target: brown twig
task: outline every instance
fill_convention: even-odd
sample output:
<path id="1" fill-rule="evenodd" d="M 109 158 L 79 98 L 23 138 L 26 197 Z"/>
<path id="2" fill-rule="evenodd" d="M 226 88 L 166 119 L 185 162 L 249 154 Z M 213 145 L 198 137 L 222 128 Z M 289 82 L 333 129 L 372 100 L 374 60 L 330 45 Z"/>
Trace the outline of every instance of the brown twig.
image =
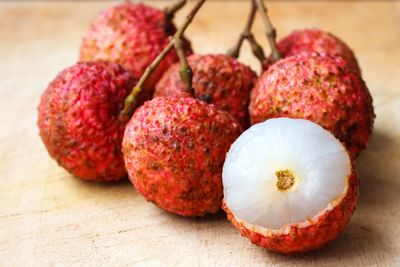
<path id="1" fill-rule="evenodd" d="M 255 4 L 253 0 L 251 2 L 251 9 L 245 26 L 236 43 L 235 46 L 228 50 L 227 55 L 235 58 L 239 58 L 240 50 L 244 40 L 245 40 L 247 35 L 251 33 L 251 29 L 254 21 L 257 9 Z"/>
<path id="2" fill-rule="evenodd" d="M 175 49 L 177 53 L 179 60 L 180 64 L 180 68 L 179 71 L 180 77 L 185 87 L 185 90 L 192 96 L 194 96 L 194 90 L 192 86 L 192 78 L 193 76 L 191 67 L 190 67 L 186 58 L 184 49 L 183 48 L 182 39 L 180 38 L 176 38 L 175 43 Z"/>
<path id="3" fill-rule="evenodd" d="M 175 13 L 185 6 L 185 5 L 187 2 L 187 0 L 178 0 L 175 2 L 170 6 L 165 8 L 165 13 L 168 18 L 171 19 L 174 17 Z"/>
<path id="4" fill-rule="evenodd" d="M 253 54 L 259 61 L 262 67 L 264 61 L 266 58 L 263 50 L 261 46 L 256 40 L 253 34 L 251 33 L 249 33 L 246 37 L 247 40 L 250 44 Z"/>
<path id="5" fill-rule="evenodd" d="M 185 19 L 182 25 L 178 29 L 176 33 L 172 36 L 167 46 L 163 50 L 146 69 L 144 73 L 136 85 L 128 96 L 125 100 L 124 107 L 121 112 L 120 117 L 125 120 L 125 119 L 129 119 L 136 106 L 137 96 L 140 92 L 144 84 L 148 78 L 154 71 L 159 64 L 165 57 L 170 50 L 175 46 L 176 41 L 180 39 L 183 35 L 186 29 L 192 21 L 198 11 L 206 0 L 198 0 L 198 1 L 190 12 Z"/>
<path id="6" fill-rule="evenodd" d="M 261 16 L 266 29 L 266 34 L 271 50 L 272 59 L 274 62 L 280 59 L 282 57 L 281 56 L 277 48 L 276 41 L 276 30 L 273 26 L 268 16 L 266 7 L 265 6 L 263 2 L 263 0 L 254 0 L 257 6 L 257 8 Z"/>
<path id="7" fill-rule="evenodd" d="M 252 25 L 253 25 L 256 14 L 257 8 L 256 4 L 254 0 L 251 0 L 251 8 L 245 27 L 240 35 L 238 40 L 234 47 L 231 48 L 227 53 L 227 55 L 236 58 L 238 58 L 240 54 L 241 47 L 245 39 L 246 40 L 250 43 L 250 44 L 253 55 L 259 60 L 261 65 L 263 65 L 263 61 L 265 60 L 265 55 L 263 50 L 261 46 L 256 40 L 254 36 L 251 31 Z"/>

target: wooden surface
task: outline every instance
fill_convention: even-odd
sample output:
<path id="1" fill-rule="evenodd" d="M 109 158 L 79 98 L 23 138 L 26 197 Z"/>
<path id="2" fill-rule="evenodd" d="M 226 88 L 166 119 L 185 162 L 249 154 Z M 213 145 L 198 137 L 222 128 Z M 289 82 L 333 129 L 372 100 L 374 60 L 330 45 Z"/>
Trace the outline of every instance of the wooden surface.
<path id="1" fill-rule="evenodd" d="M 151 265 L 156 264 L 190 266 L 254 266 L 258 265 L 311 266 L 396 266 L 400 265 L 400 72 L 400 2 L 392 1 L 273 1 L 269 3 L 270 13 L 281 37 L 296 28 L 316 26 L 333 32 L 344 39 L 356 52 L 366 81 L 373 95 L 376 114 L 375 131 L 368 150 L 363 153 L 357 163 L 361 176 L 361 195 L 356 212 L 349 225 L 337 240 L 321 250 L 303 255 L 290 257 L 272 253 L 253 245 L 239 234 L 225 219 L 223 213 L 203 219 L 187 219 L 167 214 L 142 198 L 128 182 L 106 185 L 83 182 L 74 178 L 55 163 L 48 155 L 38 136 L 36 107 L 41 93 L 58 72 L 76 61 L 81 36 L 91 20 L 98 12 L 111 4 L 110 2 L 0 2 L 0 245 L 0 266 L 54 266 L 87 265 L 98 266 Z M 248 8 L 246 1 L 213 1 L 206 4 L 190 27 L 188 33 L 197 52 L 225 52 L 236 37 L 236 31 L 242 28 Z M 257 69 L 257 62 L 252 59 L 249 52 L 244 52 L 241 59 Z M 266 44 L 260 21 L 256 21 L 256 35 Z M 162 6 L 166 3 L 152 2 L 150 4 Z"/>

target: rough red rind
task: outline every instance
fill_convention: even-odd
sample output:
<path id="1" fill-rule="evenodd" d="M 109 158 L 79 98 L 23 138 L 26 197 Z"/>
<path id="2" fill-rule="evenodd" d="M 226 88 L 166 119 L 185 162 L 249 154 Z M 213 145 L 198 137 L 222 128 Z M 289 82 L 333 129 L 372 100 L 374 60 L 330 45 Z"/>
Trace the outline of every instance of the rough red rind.
<path id="1" fill-rule="evenodd" d="M 123 141 L 123 152 L 127 171 L 130 179 L 136 188 L 147 200 L 151 201 L 164 210 L 184 216 L 202 216 L 208 213 L 216 213 L 220 208 L 223 194 L 221 174 L 225 156 L 230 146 L 240 134 L 242 130 L 239 123 L 229 114 L 219 110 L 215 107 L 195 98 L 159 97 L 147 102 L 137 110 L 127 125 Z"/>
<path id="2" fill-rule="evenodd" d="M 285 232 L 281 231 L 270 232 L 265 228 L 265 233 L 260 233 L 249 227 L 249 225 L 240 220 L 236 219 L 224 201 L 222 207 L 226 211 L 228 220 L 237 227 L 242 235 L 250 239 L 252 243 L 268 249 L 274 251 L 287 254 L 300 253 L 319 248 L 325 245 L 330 241 L 334 240 L 343 230 L 349 222 L 356 207 L 356 203 L 359 195 L 359 181 L 357 171 L 353 168 L 352 174 L 347 177 L 348 187 L 342 199 L 331 209 L 327 209 L 321 212 L 316 221 L 307 221 L 303 226 L 300 224 L 293 224 L 289 226 L 289 231 Z"/>
<path id="3" fill-rule="evenodd" d="M 374 116 L 372 98 L 367 87 L 361 77 L 347 68 L 347 63 L 340 58 L 314 53 L 304 53 L 279 60 L 262 74 L 251 94 L 251 98 L 249 107 L 251 122 L 253 124 L 277 117 L 302 118 L 307 119 L 319 124 L 326 129 L 332 132 L 338 139 L 344 143 L 354 158 L 366 147 L 373 128 Z"/>
<path id="4" fill-rule="evenodd" d="M 211 54 L 205 55 L 192 55 L 188 57 L 188 62 L 193 72 L 193 87 L 195 91 L 195 97 L 213 104 L 219 108 L 228 112 L 236 118 L 241 124 L 244 129 L 248 128 L 249 122 L 248 106 L 250 98 L 250 93 L 256 83 L 257 75 L 249 67 L 241 63 L 236 59 L 220 54 L 215 55 Z M 191 96 L 186 90 L 179 74 L 179 62 L 169 68 L 157 85 L 154 96 Z"/>
<path id="5" fill-rule="evenodd" d="M 176 29 L 172 22 L 166 17 L 164 12 L 155 8 L 142 4 L 137 4 L 129 2 L 125 2 L 105 10 L 99 14 L 91 24 L 89 29 L 83 38 L 80 50 L 80 60 L 84 61 L 105 60 L 116 62 L 122 66 L 132 74 L 135 78 L 139 80 L 146 68 L 159 54 L 169 41 L 169 36 L 175 33 Z M 152 97 L 154 86 L 171 64 L 179 60 L 173 49 L 161 62 L 146 82 L 144 88 L 139 96 L 140 103 Z M 191 54 L 190 43 L 184 38 L 184 46 L 187 54 Z"/>
<path id="6" fill-rule="evenodd" d="M 341 57 L 347 62 L 351 70 L 355 72 L 361 76 L 361 71 L 356 58 L 352 50 L 341 40 L 336 36 L 328 32 L 325 32 L 318 29 L 306 29 L 295 31 L 278 42 L 277 47 L 283 57 L 293 56 L 304 52 L 308 53 L 315 52 L 322 54 L 327 54 L 334 57 Z M 270 63 L 267 59 L 263 65 L 265 71 L 268 67 Z"/>
<path id="7" fill-rule="evenodd" d="M 38 124 L 40 131 L 40 135 L 50 155 L 64 168 L 76 176 L 85 180 L 104 181 L 112 181 L 127 177 L 121 151 L 121 143 L 126 123 L 118 120 L 118 116 L 124 104 L 124 100 L 137 81 L 130 74 L 117 64 L 109 62 L 81 62 L 64 70 L 50 83 L 43 95 L 38 109 L 39 113 Z"/>

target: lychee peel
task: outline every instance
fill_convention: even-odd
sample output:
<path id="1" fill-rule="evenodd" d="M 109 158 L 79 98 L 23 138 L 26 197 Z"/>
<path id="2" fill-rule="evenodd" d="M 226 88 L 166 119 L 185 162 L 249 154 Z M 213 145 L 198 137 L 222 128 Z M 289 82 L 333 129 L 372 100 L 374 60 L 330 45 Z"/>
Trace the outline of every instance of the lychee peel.
<path id="1" fill-rule="evenodd" d="M 296 119 L 279 118 L 270 120 L 253 126 L 239 137 L 229 150 L 223 169 L 223 177 L 224 195 L 223 208 L 227 213 L 228 219 L 238 228 L 242 235 L 250 239 L 253 243 L 271 250 L 288 254 L 303 252 L 318 248 L 335 239 L 348 223 L 355 209 L 359 193 L 359 182 L 357 172 L 352 161 L 342 144 L 328 132 L 316 124 L 306 120 Z M 280 183 L 279 171 L 285 168 L 297 180 L 293 183 Z"/>
<path id="2" fill-rule="evenodd" d="M 172 22 L 163 11 L 157 9 L 143 4 L 136 4 L 127 1 L 111 8 L 105 10 L 99 14 L 91 24 L 89 29 L 83 38 L 80 51 L 80 60 L 85 61 L 107 60 L 118 63 L 131 73 L 138 80 L 143 74 L 146 68 L 158 55 L 169 42 L 169 37 L 175 33 L 176 29 Z M 138 97 L 140 103 L 152 97 L 154 86 L 171 64 L 179 60 L 175 51 L 171 51 L 161 62 L 146 82 L 144 88 Z M 190 43 L 184 38 L 184 48 L 187 54 L 191 54 Z"/>
<path id="3" fill-rule="evenodd" d="M 350 220 L 355 209 L 359 193 L 359 182 L 357 174 L 355 172 L 347 178 L 348 188 L 346 195 L 336 204 L 333 205 L 311 219 L 311 222 L 306 222 L 294 224 L 287 226 L 281 230 L 273 230 L 255 226 L 235 217 L 224 202 L 222 206 L 226 213 L 229 221 L 239 230 L 242 235 L 250 239 L 252 243 L 268 249 L 274 251 L 287 254 L 301 253 L 320 248 L 336 238 L 343 230 Z"/>
<path id="4" fill-rule="evenodd" d="M 339 38 L 331 33 L 322 31 L 318 29 L 306 29 L 302 30 L 298 30 L 285 37 L 278 42 L 277 47 L 283 58 L 286 57 L 295 55 L 306 52 L 307 53 L 315 52 L 329 55 L 333 57 L 340 57 L 348 63 L 350 69 L 361 76 L 361 71 L 356 58 L 351 48 Z"/>
<path id="5" fill-rule="evenodd" d="M 50 155 L 64 168 L 79 178 L 96 181 L 110 181 L 123 179 L 126 175 L 121 149 L 121 143 L 126 123 L 118 119 L 119 113 L 122 109 L 125 98 L 136 83 L 136 81 L 130 74 L 117 64 L 109 62 L 80 62 L 62 71 L 49 85 L 43 95 L 38 109 L 39 113 L 38 124 L 40 131 L 40 135 Z"/>
<path id="6" fill-rule="evenodd" d="M 219 108 L 228 112 L 238 120 L 245 129 L 249 126 L 249 121 L 248 106 L 250 98 L 250 92 L 253 88 L 258 76 L 247 66 L 235 59 L 221 54 L 212 55 L 214 54 L 199 55 L 195 54 L 188 57 L 188 61 L 193 73 L 193 85 L 195 97 L 215 105 Z M 190 96 L 185 87 L 180 77 L 179 72 L 180 65 L 177 63 L 170 67 L 156 86 L 155 96 Z"/>
<path id="7" fill-rule="evenodd" d="M 202 216 L 208 213 L 215 213 L 220 209 L 222 197 L 222 186 L 221 173 L 225 155 L 231 145 L 241 132 L 240 124 L 228 113 L 218 110 L 214 105 L 210 105 L 198 99 L 185 97 L 157 97 L 138 108 L 127 125 L 123 141 L 123 152 L 127 171 L 130 179 L 138 191 L 147 199 L 166 211 L 185 216 Z"/>
<path id="8" fill-rule="evenodd" d="M 371 135 L 375 116 L 373 109 L 372 98 L 367 87 L 360 76 L 349 70 L 347 63 L 340 58 L 315 53 L 303 54 L 287 57 L 278 61 L 262 74 L 251 94 L 249 109 L 252 125 L 270 118 L 280 117 L 303 118 L 316 122 L 331 132 L 344 143 L 353 156 L 357 156 L 366 146 Z"/>

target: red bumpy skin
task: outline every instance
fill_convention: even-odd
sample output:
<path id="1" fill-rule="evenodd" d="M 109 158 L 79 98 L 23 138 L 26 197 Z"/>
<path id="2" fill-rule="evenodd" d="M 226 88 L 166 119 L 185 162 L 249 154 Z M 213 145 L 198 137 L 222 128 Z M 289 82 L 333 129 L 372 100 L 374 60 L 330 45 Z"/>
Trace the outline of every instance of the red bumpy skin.
<path id="1" fill-rule="evenodd" d="M 220 208 L 223 195 L 221 172 L 225 156 L 231 144 L 240 134 L 242 130 L 239 123 L 229 114 L 219 110 L 215 107 L 195 98 L 159 97 L 147 102 L 137 110 L 127 125 L 123 141 L 123 152 L 127 171 L 130 179 L 136 188 L 147 200 L 151 201 L 164 210 L 184 216 L 202 216 L 208 213 L 216 213 Z"/>
<path id="2" fill-rule="evenodd" d="M 169 36 L 175 33 L 176 29 L 172 22 L 167 17 L 163 11 L 142 4 L 138 4 L 127 2 L 126 2 L 105 10 L 97 16 L 91 24 L 89 29 L 83 38 L 80 51 L 80 60 L 85 61 L 105 60 L 118 63 L 131 73 L 138 81 L 146 69 L 169 42 Z M 139 97 L 139 103 L 152 97 L 154 86 L 171 64 L 179 60 L 174 50 L 172 50 L 159 65 L 147 81 Z M 186 53 L 191 54 L 190 43 L 185 39 L 184 44 Z"/>
<path id="3" fill-rule="evenodd" d="M 321 212 L 315 217 L 306 222 L 288 225 L 284 230 L 272 230 L 261 227 L 256 228 L 255 226 L 247 223 L 235 217 L 224 202 L 222 207 L 227 213 L 228 219 L 238 228 L 242 235 L 250 239 L 252 243 L 274 251 L 287 254 L 300 253 L 319 248 L 325 245 L 330 241 L 335 239 L 343 230 L 350 220 L 355 209 L 359 194 L 359 181 L 357 173 L 353 166 L 352 174 L 347 177 L 347 188 L 345 194 L 328 208 Z"/>
<path id="4" fill-rule="evenodd" d="M 308 53 L 315 52 L 322 54 L 327 54 L 331 56 L 338 56 L 343 58 L 348 64 L 351 70 L 355 71 L 357 74 L 362 75 L 356 58 L 353 52 L 342 40 L 330 33 L 315 29 L 305 29 L 303 30 L 298 30 L 293 32 L 289 35 L 279 41 L 277 45 L 278 49 L 283 57 L 293 56 L 304 52 Z M 269 66 L 268 59 L 264 65 L 264 70 Z"/>
<path id="5" fill-rule="evenodd" d="M 362 78 L 357 74 L 349 70 L 345 61 L 338 57 L 333 58 L 327 55 L 320 55 L 316 53 L 302 54 L 285 58 L 278 61 L 262 74 L 251 94 L 251 99 L 249 108 L 252 125 L 270 118 L 278 117 L 301 118 L 307 119 L 319 124 L 326 129 L 330 131 L 340 140 L 344 143 L 351 154 L 356 157 L 366 146 L 372 132 L 374 117 L 372 98 Z"/>
<path id="6" fill-rule="evenodd" d="M 39 108 L 39 115 L 38 124 L 40 131 L 40 135 L 50 155 L 64 168 L 79 178 L 96 181 L 112 181 L 127 177 L 121 151 L 121 143 L 126 123 L 119 120 L 118 116 L 123 107 L 124 100 L 136 83 L 136 81 L 130 74 L 117 64 L 109 62 L 81 62 L 64 70 L 51 82 L 42 96 Z"/>
<path id="7" fill-rule="evenodd" d="M 195 93 L 195 97 L 210 103 L 223 110 L 228 112 L 238 120 L 245 130 L 249 125 L 249 121 L 248 106 L 250 97 L 250 93 L 254 86 L 258 76 L 247 66 L 235 59 L 221 54 L 215 55 L 209 54 L 207 55 L 192 55 L 188 58 L 188 62 L 193 72 L 193 86 Z M 156 86 L 155 97 L 160 96 L 190 96 L 190 93 L 186 91 L 179 74 L 179 63 L 176 63 L 168 69 Z"/>

